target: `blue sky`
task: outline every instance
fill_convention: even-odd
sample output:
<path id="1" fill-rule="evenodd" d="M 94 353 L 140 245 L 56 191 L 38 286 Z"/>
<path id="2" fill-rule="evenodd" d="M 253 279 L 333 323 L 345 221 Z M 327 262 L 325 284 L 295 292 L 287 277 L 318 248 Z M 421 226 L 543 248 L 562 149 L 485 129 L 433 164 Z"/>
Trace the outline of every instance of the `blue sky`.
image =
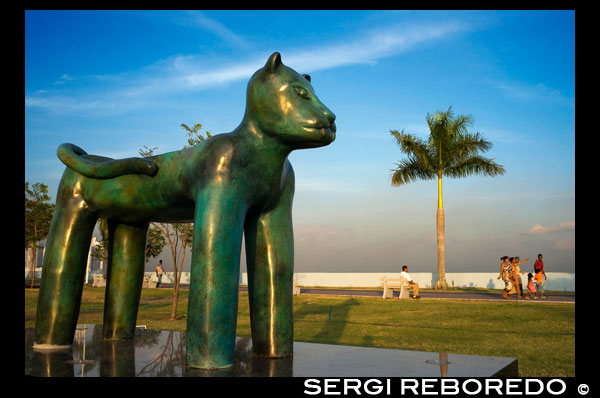
<path id="1" fill-rule="evenodd" d="M 275 50 L 281 53 L 283 63 L 301 73 L 310 73 L 316 94 L 336 114 L 337 138 L 331 146 L 294 152 L 289 156 L 296 173 L 296 192 L 294 200 L 295 268 L 297 272 L 397 272 L 404 263 L 414 272 L 436 272 L 435 218 L 437 203 L 437 181 L 422 181 L 392 188 L 389 172 L 403 157 L 389 132 L 393 129 L 428 136 L 425 114 L 453 107 L 455 114 L 471 114 L 476 122 L 472 126 L 495 145 L 486 155 L 506 167 L 504 176 L 445 179 L 443 189 L 446 224 L 446 272 L 497 272 L 501 255 L 530 257 L 523 269 L 529 271 L 538 253 L 543 253 L 548 271 L 575 272 L 575 12 L 565 11 L 25 11 L 25 181 L 46 183 L 53 199 L 64 167 L 55 154 L 62 142 L 72 142 L 90 153 L 116 158 L 137 156 L 140 147 L 158 147 L 156 154 L 180 149 L 187 142 L 180 124 L 200 123 L 213 134 L 231 132 L 243 118 L 247 80 Z M 171 271 L 168 253 L 161 257 Z"/>

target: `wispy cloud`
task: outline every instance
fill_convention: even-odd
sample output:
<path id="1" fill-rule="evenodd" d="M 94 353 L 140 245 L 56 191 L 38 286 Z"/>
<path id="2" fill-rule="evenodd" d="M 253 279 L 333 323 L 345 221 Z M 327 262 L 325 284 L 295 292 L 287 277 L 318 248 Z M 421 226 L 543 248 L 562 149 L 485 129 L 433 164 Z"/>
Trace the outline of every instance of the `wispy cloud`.
<path id="1" fill-rule="evenodd" d="M 374 64 L 379 59 L 400 54 L 422 44 L 435 42 L 469 30 L 470 26 L 464 23 L 453 21 L 443 23 L 427 24 L 410 26 L 398 25 L 360 33 L 356 39 L 323 47 L 313 48 L 293 53 L 287 57 L 287 62 L 299 69 L 309 72 L 324 69 L 328 69 L 347 65 L 360 64 Z"/>
<path id="2" fill-rule="evenodd" d="M 549 234 L 555 232 L 573 230 L 575 229 L 575 221 L 567 221 L 569 222 L 564 222 L 557 226 L 544 227 L 540 224 L 537 224 L 523 234 L 532 235 L 544 235 Z"/>
<path id="3" fill-rule="evenodd" d="M 486 139 L 489 139 L 495 142 L 502 142 L 506 143 L 517 142 L 523 143 L 528 139 L 527 135 L 519 132 L 511 131 L 502 129 L 490 128 L 484 128 L 476 129 L 483 134 Z"/>
<path id="4" fill-rule="evenodd" d="M 160 93 L 175 94 L 179 92 L 204 89 L 248 78 L 263 65 L 272 50 L 259 53 L 255 57 L 238 62 L 234 61 L 228 63 L 220 62 L 216 65 L 203 56 L 191 55 L 177 55 L 148 66 L 137 72 L 127 72 L 128 79 L 102 77 L 92 76 L 97 83 L 104 82 L 105 86 L 79 98 L 67 98 L 64 92 L 59 96 L 48 93 L 26 96 L 26 107 L 44 108 L 56 112 L 79 112 L 87 109 L 98 112 L 103 110 L 114 112 L 144 105 L 131 99 L 140 98 L 150 98 Z M 297 50 L 281 50 L 283 62 L 297 70 L 304 73 L 356 64 L 374 64 L 380 59 L 400 54 L 418 46 L 438 42 L 469 30 L 471 25 L 454 21 L 449 22 L 403 26 L 395 25 L 355 34 L 353 38 L 340 38 L 338 42 L 325 46 L 312 46 Z M 196 24 L 210 30 L 228 40 L 240 44 L 244 41 L 217 21 L 212 20 L 201 13 L 191 14 Z"/>
<path id="5" fill-rule="evenodd" d="M 199 11 L 187 11 L 187 18 L 184 18 L 184 23 L 209 31 L 224 41 L 238 48 L 244 48 L 248 46 L 248 43 L 239 35 L 235 33 L 219 21 L 209 17 L 205 14 Z"/>
<path id="6" fill-rule="evenodd" d="M 67 74 L 63 74 L 58 80 L 54 82 L 54 85 L 62 85 L 69 81 L 74 80 L 75 80 L 75 78 Z"/>
<path id="7" fill-rule="evenodd" d="M 451 23 L 427 26 L 400 27 L 396 26 L 364 33 L 359 35 L 357 39 L 347 40 L 327 46 L 321 46 L 299 50 L 285 51 L 282 55 L 283 62 L 297 70 L 305 73 L 357 64 L 374 64 L 379 59 L 402 53 L 417 45 L 438 40 L 466 30 L 467 26 L 455 22 Z M 199 60 L 194 56 L 178 57 L 175 61 L 181 78 L 191 85 L 200 88 L 224 83 L 250 77 L 255 71 L 263 65 L 270 52 L 264 52 L 258 57 L 239 64 L 233 64 L 215 69 L 189 73 L 185 72 L 201 69 L 206 64 L 205 60 Z"/>
<path id="8" fill-rule="evenodd" d="M 557 104 L 574 106 L 574 98 L 570 98 L 564 95 L 558 90 L 549 87 L 542 83 L 533 84 L 529 84 L 521 82 L 489 81 L 488 83 L 496 87 L 508 98 L 523 101 L 551 102 Z"/>
<path id="9" fill-rule="evenodd" d="M 52 98 L 38 97 L 25 97 L 25 107 L 36 107 L 49 109 L 60 112 L 63 111 L 75 111 L 93 108 L 97 105 L 97 101 L 86 102 L 84 103 L 75 99 L 58 96 L 53 96 Z"/>

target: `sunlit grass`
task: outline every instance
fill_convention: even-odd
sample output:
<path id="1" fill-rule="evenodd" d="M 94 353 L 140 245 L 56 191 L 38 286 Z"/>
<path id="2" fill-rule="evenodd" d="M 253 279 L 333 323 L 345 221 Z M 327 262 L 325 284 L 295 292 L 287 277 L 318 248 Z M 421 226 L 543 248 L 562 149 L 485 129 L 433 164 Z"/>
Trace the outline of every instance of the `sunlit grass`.
<path id="1" fill-rule="evenodd" d="M 502 301 L 423 300 L 383 300 L 379 298 L 350 298 L 300 295 L 294 297 L 294 341 L 439 352 L 517 358 L 519 362 L 519 374 L 523 377 L 567 377 L 575 375 L 575 304 L 549 303 Z M 170 321 L 173 289 L 144 289 L 141 297 L 137 323 L 151 329 L 185 331 L 188 290 L 180 290 L 177 321 Z M 102 324 L 104 288 L 85 287 L 78 323 Z M 248 293 L 239 293 L 237 336 L 250 337 Z M 38 289 L 25 289 L 25 328 L 34 327 Z"/>

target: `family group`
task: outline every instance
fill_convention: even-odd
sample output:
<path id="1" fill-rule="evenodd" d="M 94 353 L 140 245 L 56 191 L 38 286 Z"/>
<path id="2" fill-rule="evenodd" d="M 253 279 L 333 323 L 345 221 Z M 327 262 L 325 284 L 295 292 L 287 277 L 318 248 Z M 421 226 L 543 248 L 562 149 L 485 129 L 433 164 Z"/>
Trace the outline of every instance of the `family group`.
<path id="1" fill-rule="evenodd" d="M 538 299 L 537 292 L 540 292 L 540 298 L 546 298 L 544 291 L 546 276 L 544 269 L 543 258 L 542 254 L 538 254 L 538 258 L 535 262 L 534 267 L 534 273 L 528 273 L 527 293 L 524 298 L 523 285 L 521 275 L 526 273 L 520 269 L 520 265 L 528 261 L 528 258 L 522 261 L 517 257 L 512 257 L 504 256 L 501 258 L 502 262 L 498 279 L 502 278 L 505 283 L 505 288 L 503 291 L 503 298 L 508 299 L 510 295 L 516 293 L 519 298 L 531 299 L 529 298 Z"/>

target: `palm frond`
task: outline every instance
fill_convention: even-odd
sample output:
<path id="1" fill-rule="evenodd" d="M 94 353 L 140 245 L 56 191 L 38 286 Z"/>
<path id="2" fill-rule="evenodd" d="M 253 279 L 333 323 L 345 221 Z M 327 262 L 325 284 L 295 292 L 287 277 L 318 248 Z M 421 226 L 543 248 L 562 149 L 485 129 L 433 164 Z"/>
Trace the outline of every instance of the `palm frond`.
<path id="1" fill-rule="evenodd" d="M 449 128 L 453 135 L 459 135 L 468 133 L 468 128 L 472 125 L 474 121 L 471 115 L 459 115 L 455 117 L 457 118 L 452 119 L 449 124 Z"/>
<path id="2" fill-rule="evenodd" d="M 394 137 L 402 152 L 410 156 L 414 156 L 422 163 L 425 168 L 429 168 L 432 160 L 430 151 L 426 142 L 411 134 L 405 133 L 403 129 L 401 132 L 394 130 L 389 131 Z"/>
<path id="3" fill-rule="evenodd" d="M 481 175 L 493 177 L 499 175 L 503 175 L 505 171 L 504 167 L 490 159 L 477 155 L 473 155 L 463 159 L 452 166 L 443 170 L 443 175 L 452 178 L 461 178 L 473 175 Z"/>
<path id="4" fill-rule="evenodd" d="M 438 147 L 451 138 L 451 132 L 450 128 L 453 118 L 452 106 L 450 106 L 447 111 L 438 111 L 431 115 L 428 112 L 426 118 L 430 131 L 430 135 L 428 141 L 429 147 Z"/>
<path id="5" fill-rule="evenodd" d="M 393 186 L 403 185 L 418 180 L 429 180 L 435 178 L 437 175 L 435 171 L 427 167 L 417 158 L 413 156 L 409 156 L 409 158 L 396 163 L 397 167 L 396 169 L 392 169 L 391 180 Z"/>
<path id="6" fill-rule="evenodd" d="M 456 142 L 456 149 L 465 156 L 471 155 L 480 152 L 486 152 L 492 148 L 493 144 L 489 141 L 484 138 L 479 132 L 473 133 L 468 133 L 460 134 L 460 138 Z"/>

